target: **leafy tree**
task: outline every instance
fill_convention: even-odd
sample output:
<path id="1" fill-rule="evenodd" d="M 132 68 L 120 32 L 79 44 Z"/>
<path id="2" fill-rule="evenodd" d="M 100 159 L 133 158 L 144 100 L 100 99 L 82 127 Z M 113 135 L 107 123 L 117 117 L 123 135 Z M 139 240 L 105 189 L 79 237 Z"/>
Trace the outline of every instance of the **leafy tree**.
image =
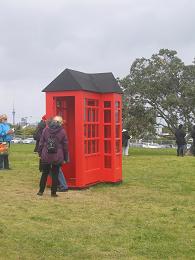
<path id="1" fill-rule="evenodd" d="M 123 124 L 124 128 L 128 129 L 128 130 L 130 134 L 131 135 L 136 138 L 149 138 L 154 136 L 155 135 L 155 131 L 156 117 L 155 112 L 153 108 L 145 108 L 141 103 L 137 102 L 131 97 L 127 97 L 125 94 L 123 97 Z"/>
<path id="2" fill-rule="evenodd" d="M 195 119 L 195 65 L 186 66 L 177 56 L 177 52 L 173 50 L 161 49 L 158 54 L 153 54 L 150 59 L 143 58 L 137 59 L 132 64 L 129 75 L 120 81 L 121 84 L 124 90 L 124 98 L 129 98 L 129 111 L 135 106 L 142 107 L 143 113 L 147 111 L 150 114 L 163 119 L 163 123 L 158 123 L 159 125 L 166 126 L 173 132 L 179 123 L 184 123 L 189 129 L 192 123 Z M 148 126 L 153 122 L 148 120 Z M 138 112 L 135 116 L 140 116 Z"/>
<path id="3" fill-rule="evenodd" d="M 20 125 L 16 125 L 15 128 L 15 135 L 22 135 L 22 129 Z"/>
<path id="4" fill-rule="evenodd" d="M 22 129 L 22 135 L 27 136 L 32 136 L 34 133 L 36 129 L 36 127 L 28 126 Z"/>

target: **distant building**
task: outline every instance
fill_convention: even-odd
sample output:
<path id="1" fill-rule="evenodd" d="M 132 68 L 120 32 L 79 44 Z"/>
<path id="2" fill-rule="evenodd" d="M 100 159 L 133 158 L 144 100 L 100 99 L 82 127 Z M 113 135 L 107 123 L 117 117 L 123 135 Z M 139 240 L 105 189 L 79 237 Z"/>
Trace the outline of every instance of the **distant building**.
<path id="1" fill-rule="evenodd" d="M 21 118 L 20 126 L 21 125 L 22 126 L 26 126 L 28 124 L 27 121 L 27 117 L 25 117 Z"/>
<path id="2" fill-rule="evenodd" d="M 162 127 L 157 127 L 156 130 L 156 134 L 158 135 L 162 135 Z"/>

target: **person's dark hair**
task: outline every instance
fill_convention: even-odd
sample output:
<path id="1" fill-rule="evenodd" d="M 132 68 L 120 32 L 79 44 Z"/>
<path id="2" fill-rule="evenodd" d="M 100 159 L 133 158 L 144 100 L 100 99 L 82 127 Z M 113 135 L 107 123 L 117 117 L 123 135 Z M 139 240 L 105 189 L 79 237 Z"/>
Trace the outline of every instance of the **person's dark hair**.
<path id="1" fill-rule="evenodd" d="M 179 126 L 179 128 L 180 130 L 183 126 L 181 123 Z"/>

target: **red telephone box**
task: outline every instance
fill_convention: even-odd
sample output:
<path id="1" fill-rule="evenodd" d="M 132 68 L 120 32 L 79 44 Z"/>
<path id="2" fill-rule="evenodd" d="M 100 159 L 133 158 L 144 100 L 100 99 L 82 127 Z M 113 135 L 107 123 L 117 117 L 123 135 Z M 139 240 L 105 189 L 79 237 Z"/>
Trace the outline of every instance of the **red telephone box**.
<path id="1" fill-rule="evenodd" d="M 112 73 L 107 73 L 89 74 L 66 69 L 43 90 L 46 94 L 46 114 L 48 118 L 59 114 L 64 120 L 64 126 L 67 133 L 69 145 L 69 152 L 70 162 L 64 164 L 62 168 L 69 187 L 72 188 L 83 188 L 98 183 L 105 182 L 116 183 L 122 181 L 122 102 L 121 98 L 122 92 Z"/>

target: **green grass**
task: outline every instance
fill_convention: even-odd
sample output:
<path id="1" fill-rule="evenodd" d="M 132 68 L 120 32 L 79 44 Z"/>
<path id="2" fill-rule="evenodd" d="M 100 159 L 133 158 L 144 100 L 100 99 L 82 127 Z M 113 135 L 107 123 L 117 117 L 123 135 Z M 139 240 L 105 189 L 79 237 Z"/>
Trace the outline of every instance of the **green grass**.
<path id="1" fill-rule="evenodd" d="M 107 259 L 195 259 L 195 157 L 189 157 L 179 158 L 175 156 L 175 150 L 171 149 L 158 150 L 140 149 L 132 149 L 128 157 L 123 158 L 123 183 L 119 185 L 107 185 L 101 184 L 84 191 L 70 191 L 66 193 L 61 193 L 59 198 L 51 198 L 48 189 L 43 197 L 36 196 L 40 175 L 38 171 L 38 160 L 37 155 L 33 154 L 33 145 L 12 145 L 10 157 L 12 171 L 0 171 L 1 188 L 0 193 L 0 259 Z"/>

